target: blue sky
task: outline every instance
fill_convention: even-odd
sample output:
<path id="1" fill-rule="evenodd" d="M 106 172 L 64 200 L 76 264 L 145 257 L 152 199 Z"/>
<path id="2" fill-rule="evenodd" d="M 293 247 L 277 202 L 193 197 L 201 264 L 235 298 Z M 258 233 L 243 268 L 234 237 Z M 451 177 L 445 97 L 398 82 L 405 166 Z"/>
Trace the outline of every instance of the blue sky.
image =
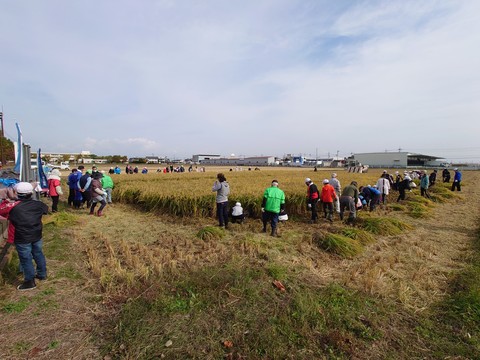
<path id="1" fill-rule="evenodd" d="M 401 149 L 468 161 L 480 161 L 480 121 L 480 2 L 475 0 L 443 1 L 392 0 L 380 1 L 275 0 L 259 1 L 117 1 L 0 1 L 0 103 L 4 109 L 6 135 L 15 138 L 14 122 L 19 122 L 26 140 L 35 149 L 69 152 L 88 150 L 99 155 L 118 154 L 131 156 L 158 155 L 181 158 L 198 153 L 234 154 L 238 155 L 331 154 L 346 156 L 351 153 Z"/>

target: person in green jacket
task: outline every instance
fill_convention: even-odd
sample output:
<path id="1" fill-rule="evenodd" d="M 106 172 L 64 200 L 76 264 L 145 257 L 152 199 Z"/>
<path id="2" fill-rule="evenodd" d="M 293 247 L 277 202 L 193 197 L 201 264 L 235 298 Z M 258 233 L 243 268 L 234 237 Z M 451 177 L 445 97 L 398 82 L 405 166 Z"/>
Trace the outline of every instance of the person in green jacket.
<path id="1" fill-rule="evenodd" d="M 271 236 L 278 236 L 277 229 L 279 218 L 279 214 L 284 211 L 285 203 L 285 195 L 283 191 L 278 188 L 278 181 L 273 179 L 271 186 L 265 190 L 263 197 L 262 204 L 262 212 L 263 232 L 267 232 L 266 231 L 267 224 L 269 220 L 271 224 Z"/>
<path id="2" fill-rule="evenodd" d="M 106 171 L 102 171 L 100 172 L 104 175 L 103 176 L 101 179 L 101 183 L 103 188 L 107 194 L 106 199 L 107 203 L 111 204 L 112 202 L 112 198 L 111 196 L 114 185 L 113 181 L 111 177 L 104 172 Z"/>

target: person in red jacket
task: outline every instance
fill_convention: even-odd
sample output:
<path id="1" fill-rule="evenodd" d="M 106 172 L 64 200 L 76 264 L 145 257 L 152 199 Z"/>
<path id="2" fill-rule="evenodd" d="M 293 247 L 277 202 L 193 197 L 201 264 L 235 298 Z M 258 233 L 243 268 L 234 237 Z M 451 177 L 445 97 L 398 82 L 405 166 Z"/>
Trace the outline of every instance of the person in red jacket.
<path id="1" fill-rule="evenodd" d="M 306 178 L 305 183 L 307 187 L 307 207 L 311 212 L 311 218 L 310 223 L 316 223 L 318 218 L 317 209 L 317 203 L 319 199 L 319 192 L 317 187 L 310 178 Z"/>
<path id="2" fill-rule="evenodd" d="M 17 287 L 18 290 L 30 290 L 36 288 L 35 278 L 45 280 L 47 276 L 46 260 L 42 250 L 42 216 L 48 213 L 48 206 L 42 202 L 32 199 L 33 187 L 30 183 L 25 182 L 21 182 L 15 185 L 15 189 L 18 199 L 15 201 L 4 200 L 0 205 L 0 215 L 9 220 L 8 231 L 8 242 L 14 242 L 24 274 L 24 282 Z M 36 270 L 33 265 L 32 259 L 36 264 Z"/>
<path id="3" fill-rule="evenodd" d="M 59 196 L 63 194 L 60 181 L 61 180 L 60 175 L 61 175 L 59 170 L 57 169 L 53 169 L 50 174 L 48 178 L 49 195 L 52 200 L 52 212 L 54 213 L 58 211 Z"/>
<path id="4" fill-rule="evenodd" d="M 337 196 L 335 190 L 333 186 L 329 184 L 329 180 L 328 179 L 324 179 L 320 197 L 323 205 L 324 217 L 328 219 L 331 222 L 333 222 L 333 203 L 337 198 Z"/>

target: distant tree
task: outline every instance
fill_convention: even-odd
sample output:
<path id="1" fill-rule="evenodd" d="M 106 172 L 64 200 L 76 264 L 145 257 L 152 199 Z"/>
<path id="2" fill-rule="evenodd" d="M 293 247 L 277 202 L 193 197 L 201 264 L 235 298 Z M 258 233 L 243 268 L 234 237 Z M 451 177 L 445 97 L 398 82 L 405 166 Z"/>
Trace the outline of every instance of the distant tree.
<path id="1" fill-rule="evenodd" d="M 128 162 L 128 157 L 127 156 L 123 156 L 121 159 L 121 162 L 125 163 Z"/>
<path id="2" fill-rule="evenodd" d="M 4 138 L 0 138 L 0 142 L 6 162 L 15 160 L 15 156 L 14 145 L 12 141 L 7 138 L 3 137 Z"/>
<path id="3" fill-rule="evenodd" d="M 66 154 L 62 156 L 62 161 L 64 162 L 68 162 L 70 159 L 70 155 Z"/>
<path id="4" fill-rule="evenodd" d="M 83 163 L 83 159 L 82 155 L 78 154 L 80 155 L 76 155 L 75 157 L 75 161 L 78 165 L 78 163 Z"/>
<path id="5" fill-rule="evenodd" d="M 113 163 L 118 163 L 122 162 L 122 156 L 120 155 L 114 155 L 110 157 L 110 162 Z"/>

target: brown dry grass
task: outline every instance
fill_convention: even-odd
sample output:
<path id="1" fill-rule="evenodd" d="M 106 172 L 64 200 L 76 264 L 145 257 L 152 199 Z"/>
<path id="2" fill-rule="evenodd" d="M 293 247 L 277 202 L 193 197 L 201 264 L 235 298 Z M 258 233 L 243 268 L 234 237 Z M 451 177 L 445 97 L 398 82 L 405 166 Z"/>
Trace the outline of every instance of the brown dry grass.
<path id="1" fill-rule="evenodd" d="M 0 358 L 13 359 L 31 354 L 37 358 L 78 359 L 98 358 L 97 342 L 91 339 L 92 328 L 98 326 L 99 320 L 108 316 L 129 297 L 138 295 L 151 283 L 163 278 L 173 278 L 183 270 L 225 262 L 234 256 L 252 256 L 266 264 L 274 262 L 292 270 L 307 281 L 320 286 L 336 281 L 376 296 L 402 304 L 407 309 L 422 311 L 444 295 L 448 275 L 462 268 L 474 234 L 478 215 L 471 207 L 480 200 L 480 189 L 472 185 L 480 179 L 480 174 L 471 172 L 459 198 L 437 205 L 431 219 L 407 219 L 415 228 L 398 236 L 377 236 L 375 244 L 367 245 L 365 252 L 352 259 L 341 259 L 327 254 L 312 243 L 312 233 L 321 231 L 339 231 L 345 226 L 338 222 L 309 225 L 304 222 L 288 222 L 280 226 L 281 238 L 272 238 L 259 232 L 261 226 L 259 220 L 249 220 L 243 225 L 232 225 L 224 238 L 207 241 L 197 238 L 196 234 L 201 228 L 216 223 L 212 218 L 180 218 L 143 213 L 120 204 L 107 207 L 104 217 L 92 217 L 83 212 L 77 214 L 79 223 L 74 227 L 69 258 L 62 261 L 49 261 L 49 269 L 53 275 L 66 263 L 71 263 L 84 276 L 79 280 L 55 277 L 39 286 L 35 292 L 20 295 L 10 284 L 0 289 L 0 297 L 5 301 L 18 301 L 24 296 L 29 298 L 46 289 L 53 289 L 52 300 L 58 303 L 58 307 L 32 315 L 36 302 L 29 311 L 16 314 L 0 313 L 0 322 L 5 325 L 4 342 L 11 345 L 0 350 Z M 14 348 L 21 340 L 31 345 L 23 352 Z M 385 330 L 394 335 L 395 329 L 385 324 Z M 56 348 L 47 349 L 54 340 L 60 342 Z M 390 213 L 385 209 L 380 211 L 385 215 Z M 26 330 L 19 333 L 18 328 Z"/>

